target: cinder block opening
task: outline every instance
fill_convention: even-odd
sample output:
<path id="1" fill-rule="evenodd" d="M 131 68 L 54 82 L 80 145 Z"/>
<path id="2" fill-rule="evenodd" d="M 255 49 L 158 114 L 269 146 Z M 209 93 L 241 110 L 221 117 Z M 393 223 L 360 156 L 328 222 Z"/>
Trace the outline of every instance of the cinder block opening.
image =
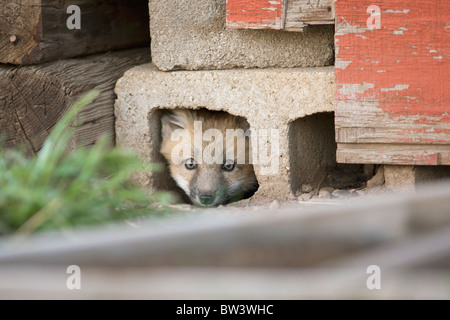
<path id="1" fill-rule="evenodd" d="M 156 190 L 168 191 L 174 194 L 181 203 L 192 203 L 186 194 L 177 184 L 173 178 L 170 171 L 168 162 L 160 152 L 162 140 L 162 132 L 161 117 L 165 114 L 169 113 L 175 110 L 181 109 L 190 110 L 185 108 L 171 109 L 173 108 L 160 108 L 149 114 L 149 122 L 151 137 L 151 158 L 153 162 L 162 164 L 162 170 L 154 174 L 151 187 Z M 191 111 L 196 112 L 200 112 L 207 115 L 205 117 L 209 118 L 215 115 L 228 115 L 236 119 L 236 123 L 243 123 L 245 127 L 250 125 L 244 117 L 235 116 L 223 111 L 211 111 L 206 108 L 196 109 Z M 252 192 L 245 195 L 244 199 L 250 198 L 257 190 L 257 189 Z M 246 139 L 246 144 L 250 143 L 250 139 Z M 225 132 L 224 134 L 224 142 L 225 140 Z"/>
<path id="2" fill-rule="evenodd" d="M 365 182 L 373 176 L 375 168 L 370 169 L 363 165 L 345 164 L 337 164 L 336 159 L 336 153 L 337 145 L 335 141 L 334 112 L 316 113 L 315 114 L 298 119 L 290 123 L 289 130 L 290 174 L 291 187 L 294 194 L 300 190 L 303 184 L 309 184 L 314 187 L 331 187 L 338 189 L 359 188 L 364 186 Z"/>
<path id="3" fill-rule="evenodd" d="M 415 179 L 418 183 L 426 187 L 432 183 L 437 183 L 446 181 L 450 181 L 450 166 L 418 166 L 414 168 Z"/>

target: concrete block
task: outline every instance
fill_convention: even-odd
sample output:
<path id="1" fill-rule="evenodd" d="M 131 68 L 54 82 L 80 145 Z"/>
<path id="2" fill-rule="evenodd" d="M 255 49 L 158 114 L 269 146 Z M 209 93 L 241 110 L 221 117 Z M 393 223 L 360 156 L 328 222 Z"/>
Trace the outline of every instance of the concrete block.
<path id="1" fill-rule="evenodd" d="M 176 1 L 150 0 L 150 28 L 152 43 L 152 61 L 161 70 L 177 70 L 182 69 L 189 70 L 212 69 L 248 68 L 287 67 L 312 67 L 332 65 L 334 60 L 333 44 L 334 40 L 334 26 L 316 26 L 308 27 L 304 33 L 279 31 L 259 30 L 234 30 L 225 28 L 226 16 L 226 0 L 180 0 Z"/>
<path id="2" fill-rule="evenodd" d="M 283 199 L 292 197 L 295 192 L 302 184 L 311 182 L 314 178 L 297 174 L 308 170 L 294 169 L 299 166 L 314 166 L 314 173 L 320 166 L 324 167 L 328 162 L 329 155 L 335 153 L 335 144 L 329 141 L 329 135 L 320 133 L 324 129 L 316 118 L 314 127 L 297 125 L 297 119 L 318 113 L 324 114 L 334 112 L 334 69 L 330 67 L 326 68 L 260 69 L 242 70 L 192 71 L 160 72 L 150 63 L 128 70 L 116 85 L 117 100 L 115 105 L 117 145 L 133 149 L 143 158 L 155 162 L 164 162 L 159 152 L 161 136 L 160 129 L 161 109 L 185 108 L 190 109 L 205 108 L 212 111 L 223 111 L 246 118 L 253 133 L 268 129 L 269 136 L 272 129 L 277 130 L 279 136 L 269 141 L 268 150 L 274 153 L 273 146 L 278 143 L 279 155 L 276 159 L 274 172 L 267 174 L 267 166 L 255 165 L 255 171 L 260 187 L 255 196 Z M 139 184 L 150 188 L 163 189 L 173 189 L 174 185 L 167 170 L 156 174 L 143 174 L 136 177 Z M 302 129 L 305 135 L 304 140 L 315 141 L 315 143 L 305 143 L 293 154 L 288 151 L 302 134 Z M 334 120 L 329 114 L 325 119 Z"/>
<path id="3" fill-rule="evenodd" d="M 401 166 L 385 165 L 384 168 L 385 183 L 386 187 L 394 191 L 404 191 L 409 192 L 419 190 L 428 184 L 444 180 L 450 180 L 450 166 Z"/>

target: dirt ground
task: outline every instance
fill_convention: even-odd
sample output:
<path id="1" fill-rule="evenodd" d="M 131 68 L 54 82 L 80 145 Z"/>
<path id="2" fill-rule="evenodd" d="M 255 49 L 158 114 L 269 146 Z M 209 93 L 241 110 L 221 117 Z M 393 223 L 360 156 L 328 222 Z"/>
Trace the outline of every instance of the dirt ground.
<path id="1" fill-rule="evenodd" d="M 302 185 L 301 189 L 292 198 L 287 200 L 283 199 L 275 199 L 251 198 L 232 203 L 225 206 L 221 205 L 216 210 L 227 210 L 231 208 L 236 208 L 254 211 L 266 209 L 301 208 L 306 208 L 324 206 L 341 206 L 350 202 L 361 201 L 379 195 L 391 195 L 396 192 L 384 187 L 384 173 L 381 168 L 373 177 L 358 188 L 352 188 L 338 189 L 331 187 L 325 187 L 313 186 L 308 184 Z M 177 204 L 169 206 L 173 209 L 183 211 L 190 211 L 198 208 L 188 204 Z"/>

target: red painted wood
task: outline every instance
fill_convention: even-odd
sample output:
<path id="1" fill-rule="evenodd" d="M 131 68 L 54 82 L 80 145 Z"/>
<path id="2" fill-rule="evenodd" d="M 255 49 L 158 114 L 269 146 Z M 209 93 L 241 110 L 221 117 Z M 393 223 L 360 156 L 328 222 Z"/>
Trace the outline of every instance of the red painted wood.
<path id="1" fill-rule="evenodd" d="M 364 143 L 448 145 L 450 149 L 450 0 L 337 0 L 335 3 L 336 17 L 336 130 L 338 143 Z M 375 5 L 381 9 L 381 28 L 372 30 L 368 28 L 367 21 L 370 16 L 367 12 L 367 7 Z"/>
<path id="2" fill-rule="evenodd" d="M 266 0 L 227 0 L 227 26 L 237 28 L 249 28 L 262 29 L 266 28 L 275 29 L 283 29 L 283 10 L 285 0 L 272 1 Z"/>

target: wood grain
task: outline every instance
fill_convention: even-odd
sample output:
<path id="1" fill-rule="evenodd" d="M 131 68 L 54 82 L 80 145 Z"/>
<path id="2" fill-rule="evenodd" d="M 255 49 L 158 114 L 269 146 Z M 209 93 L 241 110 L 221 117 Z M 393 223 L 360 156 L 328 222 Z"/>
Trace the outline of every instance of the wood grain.
<path id="1" fill-rule="evenodd" d="M 371 1 L 367 0 L 336 0 L 336 139 L 338 143 L 338 158 L 340 162 L 351 163 L 379 163 L 413 165 L 448 165 L 450 148 L 450 92 L 447 79 L 450 72 L 450 2 L 446 1 L 416 0 L 412 1 L 390 0 Z M 367 22 L 370 16 L 366 9 L 373 4 L 382 9 L 380 29 L 370 29 Z M 421 145 L 420 151 L 409 147 L 399 149 L 399 145 L 412 146 Z M 371 146 L 371 144 L 384 144 L 384 151 Z"/>
<path id="2" fill-rule="evenodd" d="M 286 16 L 284 29 L 287 31 L 303 31 L 303 29 L 309 25 L 335 24 L 333 0 L 327 0 L 310 1 L 301 0 L 287 0 Z"/>
<path id="3" fill-rule="evenodd" d="M 39 151 L 44 141 L 53 127 L 68 108 L 76 102 L 79 97 L 95 87 L 99 87 L 101 91 L 100 96 L 90 105 L 85 108 L 79 115 L 79 123 L 74 139 L 69 147 L 93 145 L 103 135 L 108 135 L 110 143 L 113 144 L 114 134 L 114 117 L 113 106 L 115 97 L 114 88 L 116 82 L 126 70 L 136 65 L 149 62 L 148 48 L 118 51 L 113 53 L 97 55 L 86 58 L 61 60 L 36 66 L 16 67 L 0 66 L 0 135 L 4 141 L 3 145 L 10 148 L 15 147 L 20 147 L 25 149 L 29 155 Z"/>
<path id="4" fill-rule="evenodd" d="M 353 144 L 338 144 L 337 153 L 337 162 L 342 163 L 356 163 L 354 164 L 366 163 L 400 165 L 450 165 L 450 154 L 449 147 L 445 145 L 423 145 L 419 144 L 415 145 L 407 144 L 372 144 L 357 143 Z"/>
<path id="5" fill-rule="evenodd" d="M 141 224 L 124 224 L 99 228 L 35 235 L 28 238 L 4 238 L 0 240 L 0 298 L 143 298 L 152 299 L 224 298 L 244 299 L 356 298 L 450 298 L 448 271 L 450 260 L 450 185 L 443 184 L 416 194 L 365 198 L 359 203 L 336 208 L 322 207 L 311 209 L 286 208 L 275 211 L 262 209 L 254 212 L 240 208 L 212 209 L 169 215 L 162 219 L 152 218 Z M 74 264 L 81 267 L 82 290 L 67 290 L 67 267 Z M 368 290 L 366 284 L 370 275 L 366 271 L 369 265 L 381 266 L 382 290 Z"/>
<path id="6" fill-rule="evenodd" d="M 114 49 L 121 49 L 144 45 L 148 45 L 150 40 L 149 32 L 148 1 L 142 0 L 131 0 L 127 1 L 115 0 L 111 1 L 103 0 L 0 0 L 0 63 L 7 63 L 25 65 L 66 58 L 103 52 Z M 68 30 L 66 22 L 70 15 L 65 12 L 69 5 L 78 5 L 81 10 L 81 29 Z"/>
<path id="7" fill-rule="evenodd" d="M 227 18 L 226 27 L 234 29 L 270 29 L 301 32 L 309 25 L 326 24 L 334 24 L 334 17 L 333 0 L 319 0 L 315 1 L 307 0 L 282 0 L 278 1 L 260 0 L 227 0 Z"/>

